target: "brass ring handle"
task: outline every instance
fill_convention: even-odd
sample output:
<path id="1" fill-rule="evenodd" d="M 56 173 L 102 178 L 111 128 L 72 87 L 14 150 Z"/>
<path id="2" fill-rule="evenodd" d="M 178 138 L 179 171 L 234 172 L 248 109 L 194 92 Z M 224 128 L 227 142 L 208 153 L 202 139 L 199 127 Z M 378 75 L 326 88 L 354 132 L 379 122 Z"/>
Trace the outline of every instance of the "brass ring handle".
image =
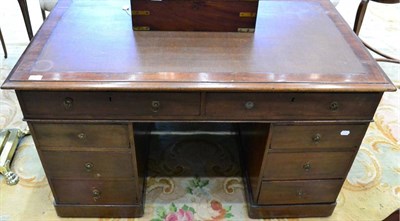
<path id="1" fill-rule="evenodd" d="M 339 108 L 339 103 L 336 101 L 334 101 L 330 103 L 329 108 L 331 111 L 337 111 Z"/>
<path id="2" fill-rule="evenodd" d="M 254 102 L 250 101 L 247 101 L 245 104 L 245 108 L 249 110 L 254 108 L 255 105 Z"/>
<path id="3" fill-rule="evenodd" d="M 73 106 L 73 99 L 69 97 L 66 97 L 63 102 L 64 109 L 67 110 L 71 110 Z"/>
<path id="4" fill-rule="evenodd" d="M 87 162 L 87 164 L 86 162 L 84 166 L 87 172 L 91 172 L 94 166 L 93 163 L 89 162 Z"/>
<path id="5" fill-rule="evenodd" d="M 86 139 L 86 134 L 82 132 L 78 134 L 77 137 L 82 140 L 85 139 Z"/>
<path id="6" fill-rule="evenodd" d="M 303 169 L 307 172 L 309 172 L 311 170 L 311 166 L 310 162 L 308 162 L 303 165 Z"/>
<path id="7" fill-rule="evenodd" d="M 312 141 L 315 143 L 319 143 L 320 142 L 322 137 L 321 134 L 318 133 L 316 134 L 312 137 Z"/>
<path id="8" fill-rule="evenodd" d="M 101 191 L 95 188 L 93 188 L 92 192 L 93 200 L 96 201 L 100 199 L 101 195 Z"/>
<path id="9" fill-rule="evenodd" d="M 153 113 L 154 112 L 158 112 L 160 107 L 160 101 L 152 101 L 151 105 Z"/>

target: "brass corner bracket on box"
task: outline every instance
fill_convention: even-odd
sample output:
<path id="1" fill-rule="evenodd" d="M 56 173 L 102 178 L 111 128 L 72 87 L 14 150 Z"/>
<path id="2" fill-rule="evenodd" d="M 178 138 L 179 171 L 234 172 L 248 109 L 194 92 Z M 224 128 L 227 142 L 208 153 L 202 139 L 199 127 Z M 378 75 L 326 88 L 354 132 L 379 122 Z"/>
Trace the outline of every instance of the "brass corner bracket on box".
<path id="1" fill-rule="evenodd" d="M 13 157 L 17 147 L 21 139 L 26 136 L 30 134 L 29 130 L 21 131 L 23 130 L 17 129 L 5 129 L 0 131 L 0 154 L 1 152 L 0 159 L 0 173 L 4 175 L 6 179 L 6 183 L 9 185 L 14 185 L 18 183 L 19 179 L 18 175 L 11 171 L 11 161 Z"/>

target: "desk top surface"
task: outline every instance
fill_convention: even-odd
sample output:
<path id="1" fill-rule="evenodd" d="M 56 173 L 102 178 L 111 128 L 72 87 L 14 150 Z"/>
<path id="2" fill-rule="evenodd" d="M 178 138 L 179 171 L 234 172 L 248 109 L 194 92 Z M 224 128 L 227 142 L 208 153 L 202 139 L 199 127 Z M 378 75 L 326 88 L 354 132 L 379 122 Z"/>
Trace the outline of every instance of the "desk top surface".
<path id="1" fill-rule="evenodd" d="M 59 0 L 59 2 L 22 56 L 4 84 L 3 88 L 22 90 L 166 90 L 192 91 L 197 90 L 228 91 L 381 91 L 396 90 L 393 85 L 380 68 L 330 2 L 326 0 L 280 0 L 260 1 L 255 33 L 199 32 L 167 32 L 151 31 L 133 32 L 131 18 L 122 8 L 129 4 L 129 0 Z"/>

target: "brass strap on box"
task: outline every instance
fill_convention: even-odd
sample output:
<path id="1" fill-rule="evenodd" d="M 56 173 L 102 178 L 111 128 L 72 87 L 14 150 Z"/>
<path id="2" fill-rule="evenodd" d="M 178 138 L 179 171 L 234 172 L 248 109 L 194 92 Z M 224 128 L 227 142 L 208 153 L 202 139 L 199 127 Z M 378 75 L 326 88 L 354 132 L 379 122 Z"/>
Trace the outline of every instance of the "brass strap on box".
<path id="1" fill-rule="evenodd" d="M 145 10 L 141 11 L 143 10 L 132 10 L 132 15 L 135 16 L 146 16 L 150 15 L 150 11 Z"/>
<path id="2" fill-rule="evenodd" d="M 239 17 L 245 18 L 245 17 L 249 18 L 253 18 L 256 17 L 257 13 L 255 12 L 239 12 Z"/>

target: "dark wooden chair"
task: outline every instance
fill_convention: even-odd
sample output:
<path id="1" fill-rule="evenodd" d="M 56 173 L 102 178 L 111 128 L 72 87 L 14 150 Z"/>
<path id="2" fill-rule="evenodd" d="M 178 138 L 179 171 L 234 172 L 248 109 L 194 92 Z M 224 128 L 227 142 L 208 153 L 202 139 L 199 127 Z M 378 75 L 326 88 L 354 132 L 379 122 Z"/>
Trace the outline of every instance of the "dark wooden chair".
<path id="1" fill-rule="evenodd" d="M 370 0 L 366 0 L 362 0 L 358 8 L 354 25 L 353 30 L 357 35 L 359 34 L 364 18 L 367 7 Z M 383 57 L 384 58 L 378 58 L 375 60 L 383 62 L 399 63 L 400 65 L 400 60 L 397 58 L 388 55 L 380 51 L 379 51 L 363 41 L 364 45 L 369 49 L 379 55 Z M 371 0 L 372 1 L 385 4 L 393 4 L 400 3 L 400 0 Z"/>
<path id="2" fill-rule="evenodd" d="M 58 0 L 39 0 L 40 5 L 41 9 L 42 17 L 44 21 L 46 18 L 46 11 L 51 11 L 53 9 L 56 4 Z"/>
<path id="3" fill-rule="evenodd" d="M 5 43 L 4 39 L 2 35 L 1 28 L 0 31 L 0 39 L 1 43 L 4 53 L 4 57 L 7 58 L 7 52 Z"/>
<path id="4" fill-rule="evenodd" d="M 29 39 L 30 41 L 33 37 L 33 33 L 30 18 L 28 9 L 27 2 L 26 0 L 18 0 L 18 2 L 20 6 L 23 17 L 27 31 Z"/>

